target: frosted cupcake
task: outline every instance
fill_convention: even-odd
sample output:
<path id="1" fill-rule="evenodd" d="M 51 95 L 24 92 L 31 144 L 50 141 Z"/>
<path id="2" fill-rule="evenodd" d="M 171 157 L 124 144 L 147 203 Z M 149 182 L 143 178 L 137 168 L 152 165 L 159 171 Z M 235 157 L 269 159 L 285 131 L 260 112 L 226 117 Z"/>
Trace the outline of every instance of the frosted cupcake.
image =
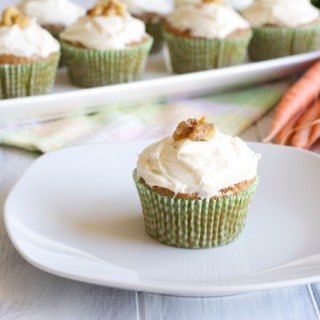
<path id="1" fill-rule="evenodd" d="M 138 157 L 137 165 L 133 175 L 140 199 L 147 233 L 157 240 L 168 245 L 187 248 L 206 248 L 220 246 L 231 242 L 238 236 L 244 227 L 249 206 L 258 181 L 257 170 L 259 156 L 254 152 L 239 138 L 226 135 L 218 131 L 213 124 L 203 118 L 199 120 L 191 119 L 181 122 L 172 136 L 167 137 L 146 147 Z"/>
<path id="2" fill-rule="evenodd" d="M 252 35 L 251 29 L 249 23 L 236 12 L 232 7 L 217 0 L 204 0 L 199 4 L 180 6 L 167 16 L 164 29 L 164 38 L 168 45 L 171 61 L 172 68 L 175 73 L 183 73 L 223 67 L 244 63 L 247 59 L 247 48 Z"/>
<path id="3" fill-rule="evenodd" d="M 18 6 L 19 10 L 31 17 L 36 19 L 37 23 L 47 30 L 58 39 L 60 32 L 73 23 L 81 16 L 85 15 L 85 9 L 78 5 L 68 0 L 22 0 Z"/>
<path id="4" fill-rule="evenodd" d="M 153 45 L 151 49 L 151 53 L 157 52 L 161 50 L 163 42 L 162 31 L 162 26 L 164 19 L 167 15 L 173 11 L 174 7 L 174 0 L 147 0 L 149 1 L 141 0 L 121 0 L 126 5 L 129 12 L 135 17 L 140 19 L 144 21 L 146 25 L 146 29 L 147 33 L 151 35 L 154 40 Z M 103 2 L 104 0 L 100 1 Z"/>
<path id="5" fill-rule="evenodd" d="M 35 18 L 38 24 L 50 32 L 55 38 L 59 40 L 59 36 L 62 31 L 68 26 L 75 22 L 77 19 L 85 14 L 85 9 L 78 5 L 68 0 L 23 0 L 18 4 L 18 9 L 30 17 Z M 63 61 L 61 59 L 60 63 L 61 67 L 63 65 Z"/>
<path id="6" fill-rule="evenodd" d="M 104 5 L 97 5 L 88 11 L 86 15 L 78 19 L 75 23 L 68 27 L 61 33 L 60 38 L 62 42 L 62 50 L 70 79 L 73 84 L 82 87 L 92 87 L 133 81 L 141 78 L 144 71 L 146 62 L 152 43 L 152 37 L 146 33 L 144 23 L 140 20 L 133 17 L 120 2 L 110 0 Z"/>
<path id="7" fill-rule="evenodd" d="M 13 98 L 47 93 L 51 90 L 54 84 L 60 53 L 60 46 L 58 41 L 47 31 L 39 26 L 36 22 L 20 12 L 16 7 L 10 7 L 4 10 L 0 24 L 0 98 Z"/>
<path id="8" fill-rule="evenodd" d="M 295 0 L 294 3 L 289 0 L 257 0 L 252 5 L 241 11 L 242 15 L 251 23 L 253 30 L 253 36 L 249 48 L 249 55 L 251 60 L 257 61 L 287 56 L 317 50 L 320 48 L 320 11 L 312 5 L 309 0 Z"/>

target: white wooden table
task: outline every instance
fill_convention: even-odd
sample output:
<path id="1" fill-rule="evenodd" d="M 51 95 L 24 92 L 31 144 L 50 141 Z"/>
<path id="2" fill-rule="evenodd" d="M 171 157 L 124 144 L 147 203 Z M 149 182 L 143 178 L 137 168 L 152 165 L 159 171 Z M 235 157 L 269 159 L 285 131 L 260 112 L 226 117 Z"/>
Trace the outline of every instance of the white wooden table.
<path id="1" fill-rule="evenodd" d="M 57 277 L 39 270 L 29 264 L 20 256 L 12 245 L 7 235 L 2 219 L 0 219 L 0 319 L 6 320 L 21 319 L 31 320 L 46 319 L 73 319 L 77 320 L 106 319 L 142 320 L 161 319 L 240 319 L 320 319 L 320 284 L 311 284 L 302 286 L 250 293 L 239 295 L 220 297 L 192 298 L 170 296 L 128 291 L 82 283 Z M 10 148 L 0 147 L 0 201 L 1 211 L 7 195 L 15 183 L 36 157 L 34 154 Z M 244 133 L 241 138 L 252 141 L 259 141 L 269 126 L 271 115 L 268 115 Z M 314 151 L 320 153 L 320 144 Z"/>

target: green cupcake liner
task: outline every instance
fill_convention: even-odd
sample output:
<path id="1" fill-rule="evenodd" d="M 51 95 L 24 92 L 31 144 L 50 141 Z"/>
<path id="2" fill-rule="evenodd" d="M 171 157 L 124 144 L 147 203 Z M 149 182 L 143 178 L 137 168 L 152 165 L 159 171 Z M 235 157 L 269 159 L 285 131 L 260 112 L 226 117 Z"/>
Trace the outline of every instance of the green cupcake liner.
<path id="1" fill-rule="evenodd" d="M 273 27 L 265 27 L 253 28 L 253 36 L 248 48 L 250 61 L 259 61 L 271 59 L 318 50 L 320 47 L 320 23 L 317 24 L 312 24 L 297 28 Z"/>
<path id="2" fill-rule="evenodd" d="M 60 35 L 62 31 L 61 29 L 61 31 L 55 30 L 51 30 L 47 29 L 54 38 L 59 41 L 59 42 L 61 46 Z M 60 68 L 65 66 L 65 64 L 63 60 L 63 54 L 61 53 L 59 62 L 58 67 Z"/>
<path id="3" fill-rule="evenodd" d="M 247 60 L 247 50 L 252 34 L 250 31 L 245 35 L 236 37 L 221 39 L 212 39 L 194 38 L 179 36 L 164 30 L 164 39 L 168 46 L 172 68 L 175 73 L 183 73 L 192 72 L 235 65 L 243 63 Z"/>
<path id="4" fill-rule="evenodd" d="M 0 64 L 0 99 L 14 98 L 44 94 L 49 92 L 53 87 L 55 82 L 56 74 L 59 58 L 59 54 L 56 54 L 48 59 L 30 63 L 12 64 Z"/>
<path id="5" fill-rule="evenodd" d="M 151 48 L 150 53 L 155 53 L 160 52 L 163 46 L 163 25 L 162 21 L 160 21 L 155 23 L 151 22 L 146 22 L 146 32 L 153 37 L 153 41 L 154 40 Z"/>
<path id="6" fill-rule="evenodd" d="M 138 80 L 142 77 L 149 52 L 153 41 L 152 37 L 150 37 L 141 44 L 117 50 L 107 50 L 103 51 L 92 49 L 75 47 L 61 40 L 62 48 L 62 52 L 64 56 L 64 62 L 68 69 L 68 73 L 70 80 L 74 85 L 82 87 L 94 87 L 133 81 Z"/>
<path id="7" fill-rule="evenodd" d="M 253 183 L 244 191 L 228 197 L 223 197 L 215 199 L 200 199 L 195 200 L 169 196 L 164 196 L 153 191 L 138 180 L 135 169 L 133 177 L 138 193 L 140 199 L 146 230 L 149 235 L 160 242 L 172 246 L 187 248 L 212 248 L 227 244 L 233 241 L 240 233 L 244 228 L 248 210 L 253 195 L 257 185 L 258 179 Z"/>

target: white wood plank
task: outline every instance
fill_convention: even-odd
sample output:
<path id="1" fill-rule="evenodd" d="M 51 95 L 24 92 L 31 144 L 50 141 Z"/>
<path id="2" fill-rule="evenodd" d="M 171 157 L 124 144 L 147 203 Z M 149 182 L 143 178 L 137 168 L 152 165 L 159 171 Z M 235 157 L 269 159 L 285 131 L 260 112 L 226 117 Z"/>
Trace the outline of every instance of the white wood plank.
<path id="1" fill-rule="evenodd" d="M 57 319 L 79 320 L 84 319 L 127 319 L 132 320 L 136 319 L 136 313 L 135 294 L 129 291 L 119 290 L 92 285 L 64 279 L 43 272 L 33 267 L 26 262 L 19 256 L 6 239 L 2 239 L 1 249 L 0 272 L 1 278 L 0 301 L 0 319 L 12 320 L 15 319 L 46 319 L 50 320 Z"/>
<path id="2" fill-rule="evenodd" d="M 318 311 L 319 315 L 320 313 L 320 283 L 314 283 L 316 284 L 312 284 L 310 287 L 314 297 L 314 302 Z M 320 315 L 319 318 L 320 320 Z"/>
<path id="3" fill-rule="evenodd" d="M 141 294 L 140 310 L 142 314 L 141 319 L 150 320 L 162 319 L 160 320 L 182 319 L 186 320 L 190 319 L 205 320 L 213 319 L 226 320 L 231 320 L 235 319 L 240 320 L 254 319 L 265 320 L 291 320 L 306 319 L 311 320 L 319 319 L 313 305 L 307 286 L 301 287 L 287 288 L 247 294 L 212 298 L 196 298 L 167 296 L 152 294 Z"/>

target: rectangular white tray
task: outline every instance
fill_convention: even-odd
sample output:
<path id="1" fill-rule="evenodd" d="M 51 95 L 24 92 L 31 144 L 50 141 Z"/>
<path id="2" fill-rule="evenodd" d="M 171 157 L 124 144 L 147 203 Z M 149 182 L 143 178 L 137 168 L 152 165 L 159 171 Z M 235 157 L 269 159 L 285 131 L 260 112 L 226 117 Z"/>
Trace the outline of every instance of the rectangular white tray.
<path id="1" fill-rule="evenodd" d="M 72 114 L 98 110 L 101 106 L 105 106 L 109 103 L 113 103 L 158 97 L 179 95 L 192 96 L 223 91 L 245 86 L 252 85 L 285 77 L 303 70 L 320 57 L 320 51 L 265 61 L 251 63 L 211 70 L 178 75 L 174 74 L 170 71 L 166 50 L 150 57 L 147 64 L 146 71 L 142 79 L 134 82 L 86 89 L 73 87 L 70 83 L 65 69 L 59 69 L 55 86 L 51 93 L 44 95 L 21 98 L 0 100 L 0 127 L 17 122 L 26 122 L 58 118 L 67 113 Z"/>

